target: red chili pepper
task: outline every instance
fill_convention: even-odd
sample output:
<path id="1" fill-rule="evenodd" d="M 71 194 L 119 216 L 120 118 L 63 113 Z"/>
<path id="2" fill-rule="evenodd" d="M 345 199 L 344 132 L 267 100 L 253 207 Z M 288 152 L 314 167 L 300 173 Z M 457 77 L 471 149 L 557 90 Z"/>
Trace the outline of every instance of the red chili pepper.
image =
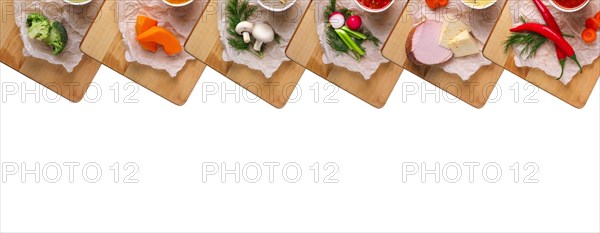
<path id="1" fill-rule="evenodd" d="M 558 33 L 546 26 L 540 24 L 534 23 L 526 23 L 509 30 L 512 32 L 520 32 L 529 31 L 537 33 L 549 39 L 554 42 L 556 46 L 560 49 L 570 58 L 576 62 L 580 69 L 580 72 L 582 72 L 582 68 L 577 58 L 574 50 L 572 46 L 563 38 L 561 34 Z"/>
<path id="2" fill-rule="evenodd" d="M 562 33 L 554 17 L 547 7 L 543 4 L 541 0 L 533 0 L 534 3 L 538 10 L 541 14 L 544 20 L 550 29 L 554 30 L 557 33 L 562 36 Z M 562 78 L 566 61 L 566 54 L 556 45 L 555 44 L 555 49 L 557 57 L 561 66 L 561 73 L 558 79 Z"/>

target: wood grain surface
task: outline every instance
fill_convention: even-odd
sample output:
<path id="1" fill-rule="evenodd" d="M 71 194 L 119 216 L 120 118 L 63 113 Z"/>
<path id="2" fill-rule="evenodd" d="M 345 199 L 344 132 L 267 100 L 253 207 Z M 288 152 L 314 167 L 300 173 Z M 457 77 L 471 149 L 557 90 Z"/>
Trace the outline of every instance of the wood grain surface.
<path id="1" fill-rule="evenodd" d="M 416 65 L 409 61 L 406 54 L 405 45 L 409 33 L 413 26 L 413 17 L 408 9 L 418 9 L 418 7 L 411 7 L 411 5 L 417 4 L 416 1 L 412 0 L 398 21 L 393 31 L 383 47 L 383 56 L 400 65 L 407 70 L 422 78 L 432 84 L 476 108 L 482 108 L 487 102 L 494 88 L 504 69 L 496 64 L 492 64 L 481 68 L 470 78 L 464 82 L 458 75 L 445 72 L 444 70 L 435 66 L 428 66 Z"/>
<path id="2" fill-rule="evenodd" d="M 316 29 L 315 14 L 316 5 L 313 0 L 308 10 L 304 15 L 299 27 L 291 41 L 286 53 L 288 57 L 318 75 L 360 99 L 377 108 L 381 108 L 385 105 L 403 70 L 401 67 L 390 62 L 380 66 L 370 79 L 365 80 L 360 73 L 352 72 L 344 68 L 335 66 L 331 64 L 324 64 L 322 58 L 323 54 L 323 50 L 320 44 Z"/>
<path id="3" fill-rule="evenodd" d="M 114 10 L 118 8 L 115 0 L 107 0 L 104 3 L 94 23 L 87 33 L 81 46 L 81 50 L 86 54 L 142 86 L 177 105 L 182 105 L 186 103 L 206 66 L 202 62 L 195 60 L 188 61 L 182 70 L 173 79 L 166 71 L 153 69 L 152 67 L 133 62 L 127 62 L 125 58 L 125 47 L 121 33 L 118 27 L 118 21 Z"/>
<path id="4" fill-rule="evenodd" d="M 583 73 L 576 75 L 568 85 L 564 85 L 563 83 L 548 75 L 543 71 L 537 68 L 517 67 L 514 60 L 514 54 L 512 49 L 505 53 L 502 44 L 510 34 L 509 30 L 512 25 L 512 19 L 510 7 L 507 6 L 503 11 L 500 19 L 497 23 L 495 28 L 484 50 L 484 55 L 495 63 L 502 66 L 509 71 L 571 105 L 577 108 L 583 108 L 587 102 L 600 76 L 600 59 L 597 59 L 590 65 L 583 67 Z"/>
<path id="5" fill-rule="evenodd" d="M 217 9 L 223 9 L 218 6 L 218 0 L 210 0 L 200 20 L 197 24 L 190 36 L 185 46 L 186 51 L 220 73 L 273 106 L 277 108 L 283 108 L 287 103 L 305 69 L 293 61 L 287 61 L 283 63 L 271 78 L 267 79 L 261 71 L 251 69 L 244 65 L 224 61 L 222 57 L 223 50 L 223 46 L 220 39 L 220 34 L 217 27 L 217 22 L 218 18 Z"/>
<path id="6" fill-rule="evenodd" d="M 101 65 L 101 64 L 94 60 L 88 56 L 84 55 L 79 65 L 74 68 L 73 72 L 68 73 L 62 65 L 58 65 L 52 64 L 44 60 L 32 57 L 25 57 L 23 54 L 23 42 L 20 36 L 20 31 L 15 22 L 15 16 L 21 9 L 15 7 L 12 0 L 0 0 L 0 61 L 15 70 L 72 102 L 78 102 L 82 99 Z"/>

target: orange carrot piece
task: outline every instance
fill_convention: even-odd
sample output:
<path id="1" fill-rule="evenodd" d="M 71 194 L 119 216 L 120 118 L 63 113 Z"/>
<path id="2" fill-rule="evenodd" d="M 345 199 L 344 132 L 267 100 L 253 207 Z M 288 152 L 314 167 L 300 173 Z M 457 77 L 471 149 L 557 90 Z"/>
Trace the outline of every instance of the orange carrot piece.
<path id="1" fill-rule="evenodd" d="M 136 31 L 137 35 L 139 35 L 151 28 L 158 25 L 157 21 L 151 18 L 144 16 L 138 16 L 137 18 L 136 27 Z M 158 49 L 158 44 L 154 42 L 140 42 L 141 47 L 152 52 L 156 52 Z"/>
<path id="2" fill-rule="evenodd" d="M 182 47 L 178 39 L 169 31 L 162 27 L 154 26 L 143 33 L 137 36 L 137 40 L 141 42 L 154 42 L 158 44 L 163 46 L 164 51 L 169 55 L 174 55 L 179 53 L 182 51 Z"/>
<path id="3" fill-rule="evenodd" d="M 598 27 L 600 27 L 599 22 L 600 24 L 600 22 L 595 19 L 596 18 L 591 17 L 589 18 L 585 21 L 586 28 L 589 28 L 594 30 L 598 30 Z"/>
<path id="4" fill-rule="evenodd" d="M 582 35 L 581 35 L 584 42 L 589 43 L 591 43 L 595 41 L 597 37 L 596 32 L 595 30 L 590 28 L 586 28 L 582 33 Z"/>

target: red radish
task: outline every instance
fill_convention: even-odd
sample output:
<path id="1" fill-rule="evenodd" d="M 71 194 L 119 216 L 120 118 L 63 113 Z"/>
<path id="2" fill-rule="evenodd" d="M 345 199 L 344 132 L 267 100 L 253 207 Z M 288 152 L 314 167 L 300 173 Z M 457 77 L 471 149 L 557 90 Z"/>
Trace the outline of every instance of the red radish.
<path id="1" fill-rule="evenodd" d="M 359 16 L 355 15 L 351 16 L 347 19 L 346 24 L 347 25 L 349 29 L 356 31 L 356 30 L 360 29 L 360 28 L 362 24 L 362 20 Z"/>
<path id="2" fill-rule="evenodd" d="M 344 15 L 339 12 L 334 12 L 330 15 L 329 20 L 329 22 L 334 29 L 338 29 L 344 26 L 345 20 L 345 19 Z"/>

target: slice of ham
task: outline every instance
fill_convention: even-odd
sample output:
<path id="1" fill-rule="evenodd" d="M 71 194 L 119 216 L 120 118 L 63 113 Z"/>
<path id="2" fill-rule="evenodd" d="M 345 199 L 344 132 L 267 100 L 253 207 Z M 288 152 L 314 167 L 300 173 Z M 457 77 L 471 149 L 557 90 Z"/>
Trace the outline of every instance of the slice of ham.
<path id="1" fill-rule="evenodd" d="M 439 45 L 439 39 L 441 34 L 443 23 L 432 20 L 427 20 L 413 28 L 409 34 L 406 44 L 406 52 L 409 60 L 418 65 L 434 65 L 443 63 L 449 60 L 453 57 L 453 52 L 449 49 L 443 47 Z"/>

